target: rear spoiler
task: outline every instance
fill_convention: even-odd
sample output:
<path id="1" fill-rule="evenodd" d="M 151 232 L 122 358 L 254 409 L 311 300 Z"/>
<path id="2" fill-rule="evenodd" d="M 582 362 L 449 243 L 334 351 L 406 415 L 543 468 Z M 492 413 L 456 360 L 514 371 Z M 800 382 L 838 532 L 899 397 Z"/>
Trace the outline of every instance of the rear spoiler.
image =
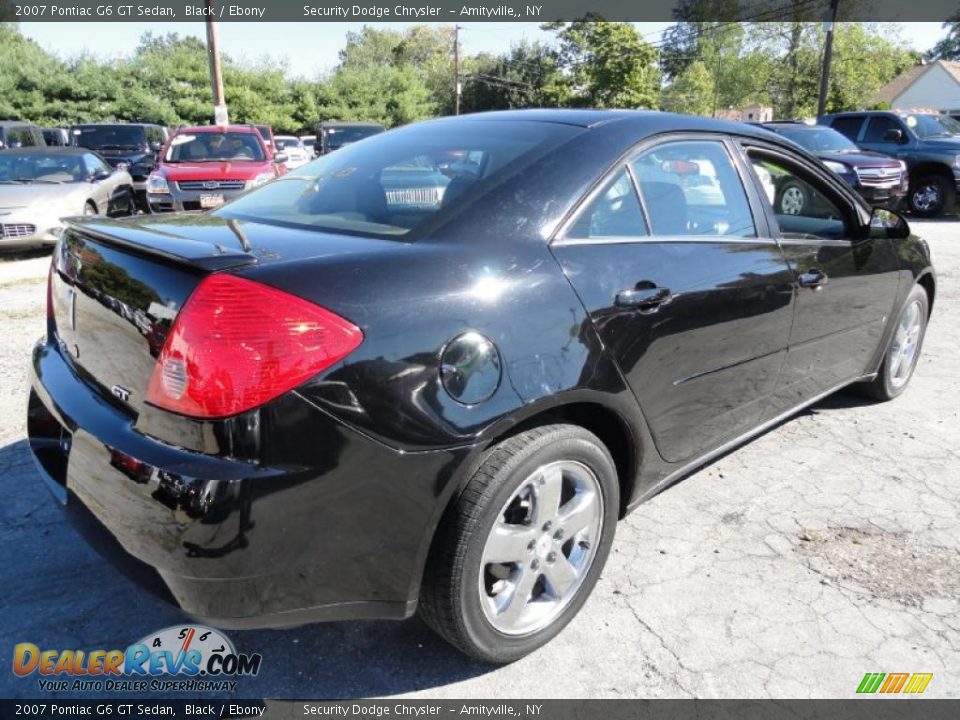
<path id="1" fill-rule="evenodd" d="M 233 233 L 228 237 L 240 247 L 232 247 L 225 244 L 189 239 L 163 232 L 154 228 L 142 228 L 135 222 L 120 222 L 103 218 L 75 217 L 62 219 L 66 229 L 92 238 L 104 244 L 120 248 L 135 254 L 210 272 L 257 265 L 259 261 L 252 251 L 249 242 L 237 224 L 231 220 L 224 221 L 222 227 Z"/>

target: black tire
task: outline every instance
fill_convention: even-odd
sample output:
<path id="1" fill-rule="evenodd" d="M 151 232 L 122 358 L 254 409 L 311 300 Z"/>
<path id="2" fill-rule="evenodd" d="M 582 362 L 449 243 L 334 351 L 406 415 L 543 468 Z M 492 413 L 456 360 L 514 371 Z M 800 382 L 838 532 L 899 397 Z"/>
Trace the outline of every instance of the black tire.
<path id="1" fill-rule="evenodd" d="M 803 215 L 810 213 L 810 204 L 811 200 L 805 187 L 799 183 L 792 180 L 788 180 L 779 189 L 779 195 L 776 206 L 778 213 L 786 215 Z"/>
<path id="2" fill-rule="evenodd" d="M 929 299 L 923 286 L 915 285 L 900 309 L 877 376 L 874 380 L 858 385 L 858 389 L 869 397 L 881 401 L 890 401 L 904 392 L 909 384 L 922 351 L 922 346 L 929 317 Z M 897 347 L 897 328 L 905 316 L 915 304 L 920 308 L 920 330 L 915 345 L 916 349 L 905 377 L 898 381 L 893 378 L 893 371 L 896 365 Z"/>
<path id="3" fill-rule="evenodd" d="M 419 608 L 424 621 L 450 643 L 468 655 L 492 663 L 512 662 L 538 649 L 559 633 L 581 608 L 592 590 L 609 554 L 619 510 L 619 488 L 615 465 L 608 450 L 597 437 L 579 426 L 557 424 L 534 428 L 507 439 L 489 451 L 459 496 L 453 502 L 436 533 L 425 573 Z M 488 535 L 512 496 L 538 468 L 557 461 L 571 461 L 589 467 L 598 482 L 603 505 L 596 554 L 563 609 L 544 627 L 523 635 L 501 633 L 488 619 L 481 604 L 481 557 Z"/>
<path id="4" fill-rule="evenodd" d="M 911 212 L 919 217 L 930 218 L 939 216 L 953 207 L 956 197 L 956 190 L 952 181 L 942 175 L 932 174 L 918 178 L 916 182 L 911 184 L 907 199 Z"/>

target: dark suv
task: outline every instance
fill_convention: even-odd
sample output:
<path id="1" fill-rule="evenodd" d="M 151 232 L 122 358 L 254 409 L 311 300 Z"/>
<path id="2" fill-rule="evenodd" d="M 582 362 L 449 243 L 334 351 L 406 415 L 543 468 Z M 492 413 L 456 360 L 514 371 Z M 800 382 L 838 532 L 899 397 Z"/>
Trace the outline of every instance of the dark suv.
<path id="1" fill-rule="evenodd" d="M 846 136 L 862 149 L 880 152 L 905 161 L 909 172 L 908 204 L 911 211 L 921 217 L 939 216 L 953 207 L 960 182 L 960 123 L 948 116 L 930 112 L 867 111 L 832 114 L 819 118 L 818 123 L 833 128 Z"/>
<path id="2" fill-rule="evenodd" d="M 30 147 L 43 147 L 47 144 L 43 136 L 41 129 L 27 122 L 19 121 L 1 121 L 0 126 L 0 149 Z"/>
<path id="3" fill-rule="evenodd" d="M 115 123 L 113 124 L 91 124 L 75 125 L 71 127 L 72 144 L 96 151 L 114 168 L 128 171 L 133 179 L 136 202 L 142 212 L 151 212 L 146 196 L 146 178 L 157 163 L 157 155 L 167 138 L 162 127 L 153 124 Z"/>
<path id="4" fill-rule="evenodd" d="M 908 175 L 905 163 L 881 153 L 861 150 L 848 138 L 831 128 L 794 121 L 763 123 L 761 126 L 783 136 L 799 145 L 818 157 L 827 166 L 858 192 L 870 205 L 896 210 L 904 199 L 908 188 Z M 783 199 L 794 196 L 784 194 Z M 802 195 L 795 196 L 802 200 Z"/>

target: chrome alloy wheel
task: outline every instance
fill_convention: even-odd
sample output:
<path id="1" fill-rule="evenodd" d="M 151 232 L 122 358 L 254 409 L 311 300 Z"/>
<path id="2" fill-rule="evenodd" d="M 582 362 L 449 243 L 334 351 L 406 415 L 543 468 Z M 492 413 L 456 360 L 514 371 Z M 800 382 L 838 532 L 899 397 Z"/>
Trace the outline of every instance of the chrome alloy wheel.
<path id="1" fill-rule="evenodd" d="M 802 213 L 805 205 L 805 197 L 802 189 L 794 184 L 785 189 L 781 197 L 780 204 L 782 213 L 790 215 L 798 215 Z"/>
<path id="2" fill-rule="evenodd" d="M 480 602 L 487 620 L 500 632 L 509 635 L 521 635 L 535 632 L 551 624 L 576 595 L 590 569 L 598 548 L 603 516 L 603 497 L 597 477 L 586 465 L 571 461 L 557 461 L 537 468 L 517 489 L 503 507 L 485 542 L 482 553 L 479 582 Z"/>
<path id="3" fill-rule="evenodd" d="M 921 212 L 928 212 L 940 206 L 941 201 L 941 192 L 938 184 L 931 182 L 927 182 L 913 191 L 912 202 L 915 209 Z"/>
<path id="4" fill-rule="evenodd" d="M 902 312 L 895 332 L 888 359 L 890 384 L 896 389 L 904 385 L 910 377 L 918 356 L 918 350 L 922 333 L 923 311 L 921 304 L 918 300 L 914 300 Z"/>

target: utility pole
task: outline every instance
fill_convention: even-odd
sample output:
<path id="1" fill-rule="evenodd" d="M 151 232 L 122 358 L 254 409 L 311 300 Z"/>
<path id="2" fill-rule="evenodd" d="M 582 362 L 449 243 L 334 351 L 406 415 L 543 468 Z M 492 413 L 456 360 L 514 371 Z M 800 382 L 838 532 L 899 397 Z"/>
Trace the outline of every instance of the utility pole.
<path id="1" fill-rule="evenodd" d="M 835 24 L 838 10 L 839 0 L 832 0 L 824 24 L 826 33 L 818 100 L 817 115 L 819 117 L 825 113 L 829 84 L 829 79 L 832 56 Z"/>
<path id="2" fill-rule="evenodd" d="M 225 102 L 220 57 L 219 51 L 217 26 L 215 16 L 214 0 L 205 0 L 207 10 L 206 23 L 207 47 L 212 89 L 214 108 L 214 120 L 216 125 L 228 125 L 228 114 Z"/>
<path id="3" fill-rule="evenodd" d="M 455 25 L 454 42 L 453 47 L 454 69 L 454 83 L 455 105 L 454 110 L 456 115 L 460 115 L 461 85 L 460 64 L 459 41 L 459 32 L 462 28 L 458 25 Z"/>

